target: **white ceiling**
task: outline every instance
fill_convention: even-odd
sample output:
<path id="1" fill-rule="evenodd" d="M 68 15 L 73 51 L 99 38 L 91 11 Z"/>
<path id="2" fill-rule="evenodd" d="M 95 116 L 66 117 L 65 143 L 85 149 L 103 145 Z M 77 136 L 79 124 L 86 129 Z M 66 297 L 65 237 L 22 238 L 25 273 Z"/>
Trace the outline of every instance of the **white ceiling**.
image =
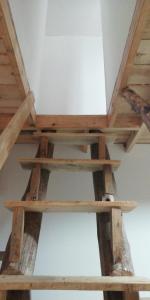
<path id="1" fill-rule="evenodd" d="M 101 29 L 100 6 L 100 0 L 48 0 L 48 11 L 47 16 L 46 35 L 59 36 L 101 36 Z"/>

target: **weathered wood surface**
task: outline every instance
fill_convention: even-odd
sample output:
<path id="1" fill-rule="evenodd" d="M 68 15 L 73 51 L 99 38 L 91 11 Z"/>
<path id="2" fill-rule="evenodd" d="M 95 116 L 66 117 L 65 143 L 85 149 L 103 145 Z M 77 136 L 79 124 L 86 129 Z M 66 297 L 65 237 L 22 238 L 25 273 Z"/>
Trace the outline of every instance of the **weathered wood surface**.
<path id="1" fill-rule="evenodd" d="M 123 250 L 123 241 L 122 220 L 122 215 L 121 210 L 117 208 L 113 208 L 111 212 L 111 235 L 112 249 L 113 265 L 113 269 L 118 269 L 114 267 L 116 266 L 122 262 L 122 257 L 123 253 L 122 248 Z"/>
<path id="2" fill-rule="evenodd" d="M 39 237 L 42 219 L 42 213 L 26 212 L 25 215 L 24 238 L 23 239 L 23 249 L 20 261 L 19 263 L 12 263 L 9 261 L 10 251 L 10 239 L 9 239 L 3 261 L 2 260 L 1 274 L 21 274 L 32 275 L 34 270 L 35 263 L 37 251 Z M 46 196 L 47 188 L 49 177 L 50 172 L 47 170 L 41 170 L 40 165 L 36 165 L 31 174 L 29 182 L 25 193 L 21 201 L 31 200 L 32 201 L 39 200 L 44 200 Z M 37 155 L 37 157 L 53 157 L 53 145 L 49 144 L 48 143 L 47 139 L 42 139 Z M 7 292 L 7 300 L 30 300 L 30 292 L 26 291 L 24 292 L 17 291 L 13 292 Z"/>
<path id="3" fill-rule="evenodd" d="M 123 96 L 127 101 L 131 107 L 133 111 L 140 115 L 143 121 L 146 125 L 149 130 L 150 130 L 150 103 L 141 98 L 141 97 L 132 90 L 128 88 L 126 88 L 122 90 L 122 94 Z"/>
<path id="4" fill-rule="evenodd" d="M 36 164 L 40 164 L 41 168 L 51 170 L 59 171 L 63 170 L 70 171 L 96 171 L 102 169 L 103 169 L 103 167 L 107 165 L 111 165 L 113 169 L 117 169 L 120 165 L 120 161 L 116 160 L 108 160 L 104 159 L 102 160 L 98 159 L 93 160 L 87 159 L 55 159 L 33 158 L 35 159 L 29 158 L 20 158 L 19 161 L 24 169 L 32 169 Z"/>
<path id="5" fill-rule="evenodd" d="M 117 270 L 115 264 L 114 266 L 114 261 L 112 249 L 112 236 L 110 228 L 111 228 L 111 213 L 105 213 L 101 214 L 97 214 L 97 231 L 99 247 L 102 275 L 105 276 L 115 275 L 116 276 L 129 275 L 133 275 L 133 269 L 129 245 L 123 228 L 122 252 L 122 260 L 119 264 Z M 100 201 L 105 193 L 107 183 L 104 175 L 104 171 L 98 171 L 93 173 L 93 177 L 95 196 L 95 201 Z M 131 297 L 130 297 L 124 293 L 120 292 L 104 292 L 104 300 L 124 300 L 126 295 L 126 300 L 131 300 Z M 92 159 L 97 159 L 99 156 L 99 145 L 94 143 L 91 147 L 91 153 Z M 132 292 L 132 300 L 139 300 L 138 294 Z M 114 185 L 114 194 L 115 192 L 115 186 L 113 183 L 115 183 L 113 173 L 112 176 L 112 180 L 113 180 L 111 190 Z M 109 158 L 108 151 L 106 151 L 107 158 Z"/>
<path id="6" fill-rule="evenodd" d="M 15 207 L 13 211 L 13 219 L 12 228 L 11 239 L 10 250 L 10 254 L 9 258 L 10 262 L 19 262 L 21 255 L 23 243 L 24 224 L 24 209 L 21 207 Z"/>
<path id="7" fill-rule="evenodd" d="M 111 212 L 112 208 L 117 208 L 121 210 L 123 212 L 129 212 L 136 208 L 137 207 L 137 203 L 133 201 L 122 201 L 106 202 L 86 201 L 71 201 L 73 200 L 65 201 L 51 201 L 53 200 L 45 201 L 36 201 L 33 203 L 30 201 L 17 201 L 11 200 L 13 201 L 7 201 L 4 203 L 6 208 L 13 210 L 17 208 L 21 208 L 25 210 L 25 211 L 40 212 L 44 212 L 48 213 L 55 212 L 87 212 L 91 213 L 96 212 L 100 213 L 105 212 Z"/>
<path id="8" fill-rule="evenodd" d="M 133 87 L 135 91 L 140 91 L 144 98 L 149 94 L 149 70 L 150 72 L 149 64 L 150 42 L 150 28 L 149 24 L 150 8 L 150 0 L 137 0 L 131 24 L 124 51 L 121 64 L 119 70 L 114 90 L 113 92 L 111 104 L 109 108 L 110 122 L 110 126 L 114 126 L 117 119 L 121 114 L 125 114 L 130 113 L 131 118 L 134 117 L 129 106 L 124 103 L 122 97 L 120 97 L 120 91 L 128 85 Z M 145 63 L 142 65 L 141 59 Z"/>
<path id="9" fill-rule="evenodd" d="M 21 104 L 16 113 L 12 118 L 0 136 L 0 171 L 9 155 L 11 150 L 17 139 L 22 129 L 25 122 L 29 116 L 30 115 L 31 107 L 32 106 L 34 105 L 34 99 L 32 93 L 29 93 L 28 95 L 22 104 Z"/>
<path id="10" fill-rule="evenodd" d="M 45 133 L 41 133 L 35 132 L 34 135 L 35 138 L 47 137 L 49 140 L 49 142 L 56 144 L 65 144 L 82 145 L 88 145 L 97 142 L 100 136 L 101 136 L 105 135 L 101 133 L 81 133 L 67 132 Z M 107 133 L 106 135 L 108 136 Z"/>
<path id="11" fill-rule="evenodd" d="M 27 78 L 27 76 L 19 44 L 14 24 L 10 6 L 8 0 L 1 0 L 0 3 L 0 100 L 1 98 L 0 105 L 0 113 L 15 113 L 29 93 L 30 91 L 30 87 Z M 35 124 L 35 109 L 33 104 L 30 111 L 31 120 L 31 124 Z"/>
<path id="12" fill-rule="evenodd" d="M 98 277 L 63 277 L 41 276 L 0 276 L 0 289 L 3 290 L 11 289 L 28 290 L 26 289 L 35 290 L 69 290 L 92 291 L 123 291 L 127 292 L 142 291 L 150 291 L 150 279 L 138 277 L 131 277 L 127 276 L 117 277 L 106 276 Z M 132 299 L 134 298 L 130 298 L 130 300 Z"/>

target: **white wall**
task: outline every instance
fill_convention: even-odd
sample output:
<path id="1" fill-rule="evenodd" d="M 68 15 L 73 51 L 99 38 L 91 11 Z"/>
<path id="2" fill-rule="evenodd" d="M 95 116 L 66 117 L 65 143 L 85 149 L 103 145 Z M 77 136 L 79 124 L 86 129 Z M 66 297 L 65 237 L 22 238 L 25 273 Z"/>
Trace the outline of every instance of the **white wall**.
<path id="1" fill-rule="evenodd" d="M 37 107 L 37 112 L 44 114 L 105 114 L 106 110 L 105 99 L 104 73 L 103 64 L 102 39 L 97 37 L 50 37 L 46 36 L 45 40 L 41 73 L 40 90 L 39 94 L 40 96 L 40 100 Z"/>
<path id="2" fill-rule="evenodd" d="M 44 214 L 35 270 L 35 274 L 44 275 L 77 275 L 90 275 L 88 276 L 100 275 L 98 246 L 96 232 L 96 222 L 94 214 L 56 214 L 48 215 Z M 136 200 L 140 206 L 136 210 L 124 216 L 126 230 L 130 243 L 134 266 L 136 275 L 150 278 L 150 270 L 147 264 L 149 258 L 150 248 L 150 239 L 149 235 L 150 221 L 149 215 L 150 207 L 149 197 L 150 193 L 150 184 L 149 186 L 150 170 L 146 167 L 150 164 L 149 149 L 149 145 L 137 145 L 132 152 L 126 154 L 120 146 L 110 145 L 111 158 L 122 160 L 121 166 L 116 173 L 116 177 L 118 190 L 117 199 L 122 200 Z M 23 194 L 27 184 L 29 172 L 22 170 L 16 160 L 18 157 L 25 156 L 25 157 L 34 156 L 37 147 L 30 145 L 17 145 L 13 150 L 4 168 L 0 174 L 0 188 L 1 192 L 0 199 L 0 226 L 1 230 L 0 249 L 4 249 L 11 227 L 11 213 L 3 208 L 3 201 L 10 199 L 20 199 Z M 56 200 L 94 200 L 94 195 L 92 181 L 92 177 L 90 173 L 62 173 L 53 172 L 50 177 L 47 196 L 47 199 Z M 77 297 L 81 300 L 90 299 L 96 300 L 101 299 L 99 293 L 81 292 L 53 292 L 33 292 L 33 299 L 50 299 L 57 300 L 76 299 Z M 79 148 L 56 146 L 55 157 L 88 158 L 89 155 L 81 153 L 78 149 Z M 144 292 L 142 296 L 146 296 Z M 146 294 L 150 297 L 150 293 Z"/>
<path id="3" fill-rule="evenodd" d="M 37 101 L 38 97 L 38 90 L 39 80 L 41 61 L 43 42 L 45 27 L 47 8 L 47 0 L 41 0 L 43 1 L 37 0 L 9 0 L 15 25 L 18 38 L 21 49 L 26 70 L 31 89 L 33 90 Z"/>
<path id="4" fill-rule="evenodd" d="M 46 35 L 62 36 L 66 35 L 71 36 L 101 36 L 101 20 L 99 15 L 100 9 L 99 0 L 75 0 L 77 1 L 71 0 L 49 0 L 48 3 L 49 3 L 48 7 L 47 18 Z"/>
<path id="5" fill-rule="evenodd" d="M 103 53 L 102 38 L 99 0 L 90 1 L 84 0 L 77 1 L 65 0 L 49 0 L 47 19 L 46 33 L 44 45 L 40 86 L 39 90 L 40 100 L 37 107 L 37 112 L 44 114 L 106 114 L 105 91 L 104 66 L 103 61 Z"/>
<path id="6" fill-rule="evenodd" d="M 122 57 L 130 26 L 136 2 L 136 0 L 100 0 L 101 6 L 102 27 L 103 33 L 104 55 L 105 74 L 106 86 L 106 91 L 107 109 L 110 103 L 117 76 L 119 69 Z"/>

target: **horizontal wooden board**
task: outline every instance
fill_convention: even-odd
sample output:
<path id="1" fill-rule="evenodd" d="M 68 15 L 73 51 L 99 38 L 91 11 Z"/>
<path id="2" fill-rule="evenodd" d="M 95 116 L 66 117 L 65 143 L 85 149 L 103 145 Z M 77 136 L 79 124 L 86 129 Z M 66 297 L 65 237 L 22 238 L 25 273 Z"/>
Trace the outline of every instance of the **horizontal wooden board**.
<path id="1" fill-rule="evenodd" d="M 51 143 L 58 144 L 66 144 L 83 145 L 87 145 L 95 143 L 97 143 L 100 137 L 105 135 L 106 134 L 94 133 L 75 133 L 71 132 L 69 133 L 66 132 L 62 133 L 35 133 L 34 136 L 39 138 L 43 137 L 47 137 Z"/>
<path id="2" fill-rule="evenodd" d="M 137 207 L 137 203 L 133 201 L 116 201 L 112 202 L 100 201 L 69 201 L 53 201 L 49 200 L 51 201 L 8 201 L 4 203 L 6 208 L 12 210 L 15 208 L 24 208 L 25 211 L 40 212 L 45 212 L 49 213 L 54 212 L 80 212 L 97 213 L 110 212 L 112 208 L 117 208 L 122 210 L 122 212 L 129 212 L 136 208 Z"/>
<path id="3" fill-rule="evenodd" d="M 130 292 L 135 291 L 150 291 L 150 279 L 143 278 L 139 277 L 126 276 L 114 277 L 109 276 L 101 277 L 62 277 L 40 276 L 6 275 L 0 275 L 0 290 L 70 290 L 93 291 L 126 291 Z"/>
<path id="4" fill-rule="evenodd" d="M 117 169 L 120 165 L 120 161 L 116 160 L 93 160 L 69 159 L 56 159 L 36 158 L 20 158 L 18 161 L 20 162 L 23 168 L 28 169 L 32 169 L 36 164 L 40 164 L 43 169 L 53 170 L 58 171 L 62 170 L 71 171 L 97 171 L 103 169 L 103 166 L 110 165 L 113 169 Z"/>

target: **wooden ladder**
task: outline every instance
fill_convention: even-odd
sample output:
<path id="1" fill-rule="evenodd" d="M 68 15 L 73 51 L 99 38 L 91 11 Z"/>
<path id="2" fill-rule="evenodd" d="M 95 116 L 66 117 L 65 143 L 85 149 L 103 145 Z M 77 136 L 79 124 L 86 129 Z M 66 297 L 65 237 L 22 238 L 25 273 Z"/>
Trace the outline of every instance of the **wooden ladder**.
<path id="1" fill-rule="evenodd" d="M 104 134 L 98 133 L 77 133 L 66 132 L 61 133 L 40 133 L 36 134 L 41 141 L 36 158 L 21 158 L 19 161 L 23 168 L 32 170 L 28 186 L 21 202 L 12 200 L 5 202 L 5 207 L 13 212 L 12 234 L 8 242 L 2 264 L 0 279 L 0 299 L 18 300 L 23 299 L 30 299 L 29 290 L 69 290 L 104 291 L 104 300 L 138 300 L 139 296 L 138 291 L 146 291 L 150 290 L 150 280 L 134 276 L 128 242 L 123 227 L 122 214 L 132 211 L 136 206 L 135 201 L 115 201 L 115 195 L 113 171 L 119 167 L 120 161 L 114 160 L 110 160 L 106 145 L 106 138 Z M 69 212 L 96 213 L 97 221 L 97 230 L 101 262 L 102 277 L 62 277 L 40 276 L 33 276 L 34 266 L 42 217 L 42 213 L 52 213 L 55 212 Z M 45 200 L 49 175 L 51 170 L 84 171 L 89 171 L 93 172 L 93 178 L 95 194 L 95 201 L 59 201 Z M 87 160 L 71 159 L 53 159 L 53 145 L 57 143 L 83 145 L 87 145 L 91 144 L 91 159 Z M 22 297 L 24 292 L 25 298 Z"/>

